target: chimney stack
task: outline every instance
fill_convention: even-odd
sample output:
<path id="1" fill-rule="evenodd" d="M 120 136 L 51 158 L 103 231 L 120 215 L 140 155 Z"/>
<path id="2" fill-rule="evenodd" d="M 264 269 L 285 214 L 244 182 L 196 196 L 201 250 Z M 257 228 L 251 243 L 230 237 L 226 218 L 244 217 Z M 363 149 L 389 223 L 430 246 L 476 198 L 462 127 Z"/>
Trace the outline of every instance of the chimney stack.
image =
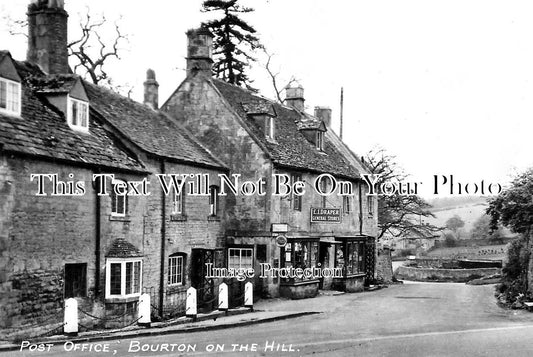
<path id="1" fill-rule="evenodd" d="M 298 84 L 298 87 L 289 87 L 285 89 L 286 93 L 285 100 L 285 104 L 303 112 L 305 108 L 304 107 L 304 90 L 302 86 Z"/>
<path id="2" fill-rule="evenodd" d="M 187 70 L 187 76 L 191 75 L 200 74 L 211 77 L 212 73 L 212 66 L 213 62 L 212 57 L 212 49 L 213 35 L 207 28 L 201 27 L 202 28 L 187 30 L 188 43 L 186 63 L 187 65 L 186 72 Z"/>
<path id="3" fill-rule="evenodd" d="M 28 8 L 28 41 L 27 60 L 32 63 L 37 64 L 46 74 L 65 74 L 71 72 L 68 63 L 67 34 L 67 24 L 68 14 L 64 9 L 64 0 L 32 0 Z"/>
<path id="4" fill-rule="evenodd" d="M 155 71 L 149 68 L 146 73 L 146 80 L 144 83 L 144 103 L 150 107 L 155 110 L 159 109 L 158 104 L 158 89 L 159 85 L 156 79 Z"/>
<path id="5" fill-rule="evenodd" d="M 328 107 L 321 107 L 317 106 L 314 110 L 314 116 L 319 119 L 323 121 L 326 126 L 326 127 L 330 128 L 331 122 L 332 110 Z"/>

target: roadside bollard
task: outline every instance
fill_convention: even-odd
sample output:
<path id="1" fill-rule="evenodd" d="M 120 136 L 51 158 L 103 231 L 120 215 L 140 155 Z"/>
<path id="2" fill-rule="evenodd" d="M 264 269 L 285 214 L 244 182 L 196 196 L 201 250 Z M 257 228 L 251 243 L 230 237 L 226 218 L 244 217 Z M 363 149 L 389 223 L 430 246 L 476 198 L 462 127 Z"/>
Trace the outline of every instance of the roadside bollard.
<path id="1" fill-rule="evenodd" d="M 138 314 L 139 318 L 138 323 L 139 326 L 148 327 L 152 326 L 151 325 L 151 314 L 150 295 L 146 293 L 145 293 L 140 296 L 138 306 Z"/>
<path id="2" fill-rule="evenodd" d="M 245 297 L 244 306 L 247 307 L 249 307 L 253 312 L 253 286 L 252 282 L 247 282 L 245 285 Z"/>
<path id="3" fill-rule="evenodd" d="M 218 309 L 221 311 L 225 311 L 227 315 L 228 307 L 228 288 L 227 284 L 223 282 L 219 286 L 218 305 Z"/>
<path id="4" fill-rule="evenodd" d="M 186 308 L 186 317 L 189 317 L 193 319 L 193 321 L 196 321 L 197 315 L 197 292 L 195 288 L 194 287 L 190 287 L 187 291 Z"/>
<path id="5" fill-rule="evenodd" d="M 68 336 L 78 336 L 78 304 L 77 300 L 73 298 L 68 298 L 70 299 L 65 300 L 64 319 L 64 334 Z"/>

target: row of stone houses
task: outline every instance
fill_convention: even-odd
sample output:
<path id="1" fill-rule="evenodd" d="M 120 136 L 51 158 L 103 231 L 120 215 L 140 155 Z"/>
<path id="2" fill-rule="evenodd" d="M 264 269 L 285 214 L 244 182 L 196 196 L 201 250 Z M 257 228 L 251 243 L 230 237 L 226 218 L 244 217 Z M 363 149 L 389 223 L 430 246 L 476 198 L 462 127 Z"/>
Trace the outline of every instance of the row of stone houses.
<path id="1" fill-rule="evenodd" d="M 143 105 L 104 88 L 86 82 L 69 70 L 67 48 L 67 17 L 62 2 L 35 0 L 28 7 L 29 41 L 27 60 L 15 61 L 7 51 L 0 52 L 0 327 L 2 336 L 11 336 L 17 331 L 39 331 L 60 322 L 64 298 L 75 297 L 80 303 L 81 318 L 96 325 L 117 326 L 133 321 L 140 293 L 149 292 L 155 312 L 162 316 L 182 309 L 185 290 L 192 285 L 199 290 L 199 300 L 209 308 L 219 279 L 206 278 L 208 263 L 221 268 L 256 268 L 263 262 L 279 268 L 342 268 L 342 276 L 307 279 L 253 276 L 255 296 L 300 298 L 316 296 L 319 288 L 359 291 L 375 277 L 377 205 L 361 178 L 367 169 L 330 128 L 331 110 L 317 107 L 313 116 L 305 112 L 302 87 L 288 89 L 284 105 L 211 77 L 212 34 L 203 29 L 188 31 L 187 77 L 160 109 L 154 71 L 147 72 Z M 290 184 L 305 182 L 307 193 L 275 196 L 269 183 L 264 195 L 222 194 L 221 174 L 231 178 L 237 173 L 242 183 L 285 174 Z M 166 190 L 158 183 L 159 175 L 180 174 L 184 185 L 208 182 L 202 195 L 189 195 L 186 191 Z M 337 180 L 349 183 L 350 196 L 320 195 L 313 188 L 314 181 L 327 174 L 319 189 L 328 190 Z M 242 294 L 242 286 L 230 279 L 230 292 L 236 302 Z M 149 182 L 149 195 L 137 194 L 144 183 Z"/>

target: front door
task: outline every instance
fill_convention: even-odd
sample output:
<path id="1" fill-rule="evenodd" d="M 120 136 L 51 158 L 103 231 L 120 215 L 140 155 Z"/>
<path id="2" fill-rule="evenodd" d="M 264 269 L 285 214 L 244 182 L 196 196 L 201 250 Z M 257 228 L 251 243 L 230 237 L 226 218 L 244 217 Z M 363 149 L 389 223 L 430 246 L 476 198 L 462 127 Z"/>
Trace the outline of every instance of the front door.
<path id="1" fill-rule="evenodd" d="M 217 297 L 215 293 L 215 286 L 213 278 L 206 278 L 206 264 L 210 263 L 214 264 L 214 250 L 206 249 L 192 249 L 191 260 L 191 285 L 197 289 L 197 294 L 198 310 L 202 312 L 208 312 L 213 310 L 216 305 L 216 301 Z"/>

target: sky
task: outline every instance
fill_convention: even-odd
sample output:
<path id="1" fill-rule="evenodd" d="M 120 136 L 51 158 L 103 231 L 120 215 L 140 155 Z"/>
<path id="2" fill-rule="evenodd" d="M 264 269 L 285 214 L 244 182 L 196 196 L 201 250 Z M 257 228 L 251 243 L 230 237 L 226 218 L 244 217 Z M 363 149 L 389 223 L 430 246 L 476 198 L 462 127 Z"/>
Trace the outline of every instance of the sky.
<path id="1" fill-rule="evenodd" d="M 242 0 L 243 4 L 256 9 L 243 17 L 257 29 L 261 42 L 273 56 L 272 65 L 282 85 L 293 75 L 304 88 L 307 108 L 312 114 L 314 106 L 327 106 L 333 109 L 332 129 L 339 133 L 340 91 L 344 87 L 344 141 L 360 156 L 378 147 L 386 149 L 411 176 L 408 180 L 422 183 L 419 193 L 428 198 L 434 198 L 433 175 L 454 176 L 456 194 L 459 183 L 466 185 L 497 183 L 504 185 L 516 174 L 533 165 L 533 40 L 532 2 L 524 1 L 462 0 L 391 0 L 369 1 L 347 0 Z M 71 40 L 76 36 L 80 17 L 89 10 L 94 17 L 104 13 L 109 21 L 118 20 L 123 32 L 128 34 L 129 41 L 122 46 L 121 60 L 109 64 L 108 71 L 116 83 L 133 86 L 132 98 L 141 101 L 146 69 L 154 68 L 160 85 L 160 104 L 165 101 L 185 77 L 186 30 L 197 27 L 211 15 L 200 12 L 202 0 L 164 0 L 140 1 L 66 0 Z M 25 37 L 9 35 L 5 21 L 0 19 L 0 49 L 10 50 L 15 59 L 25 59 L 26 43 Z M 265 55 L 257 53 L 258 61 L 248 74 L 265 97 L 275 98 L 269 76 L 264 67 Z M 28 0 L 0 0 L 0 18 L 24 19 Z M 439 196 L 445 195 L 451 187 L 439 185 Z M 112 38 L 112 27 L 103 34 Z"/>

